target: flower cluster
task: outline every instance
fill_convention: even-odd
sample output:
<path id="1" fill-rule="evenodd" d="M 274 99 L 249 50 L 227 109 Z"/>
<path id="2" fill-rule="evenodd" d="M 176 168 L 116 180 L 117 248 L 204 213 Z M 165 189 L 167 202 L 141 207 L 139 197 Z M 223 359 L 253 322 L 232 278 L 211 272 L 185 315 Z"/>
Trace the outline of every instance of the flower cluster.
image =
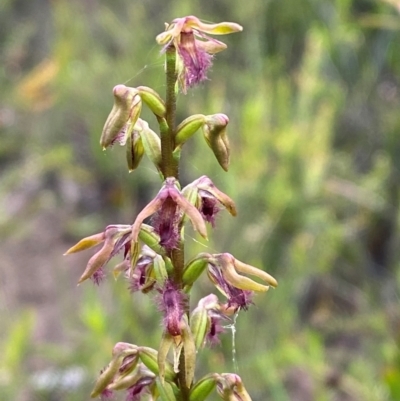
<path id="1" fill-rule="evenodd" d="M 262 293 L 277 285 L 277 281 L 265 271 L 242 262 L 229 253 L 200 253 L 185 263 L 184 250 L 184 227 L 188 221 L 199 235 L 207 240 L 207 226 L 216 227 L 218 213 L 225 209 L 232 217 L 238 214 L 232 199 L 216 187 L 209 177 L 203 175 L 181 189 L 177 167 L 184 144 L 201 129 L 205 140 L 221 167 L 227 172 L 230 161 L 230 147 L 227 133 L 228 117 L 220 113 L 210 115 L 194 114 L 175 126 L 171 112 L 175 105 L 176 88 L 167 84 L 167 102 L 153 89 L 143 86 L 134 88 L 118 85 L 113 88 L 114 104 L 102 131 L 100 143 L 104 150 L 116 144 L 126 147 L 126 158 L 129 171 L 137 169 L 145 153 L 160 174 L 162 185 L 155 197 L 138 213 L 132 224 L 109 225 L 101 232 L 84 238 L 65 253 L 70 254 L 98 246 L 78 281 L 79 284 L 88 279 L 99 285 L 106 275 L 106 267 L 114 257 L 121 254 L 122 258 L 112 269 L 113 277 L 124 275 L 129 282 L 129 291 L 153 294 L 162 316 L 163 334 L 157 349 L 126 343 L 117 343 L 113 349 L 110 363 L 101 372 L 90 396 L 111 399 L 115 391 L 125 391 L 127 401 L 139 401 L 145 395 L 153 400 L 172 401 L 204 401 L 213 390 L 224 400 L 237 401 L 251 401 L 240 377 L 230 373 L 212 373 L 195 380 L 196 355 L 204 346 L 217 344 L 226 324 L 232 324 L 232 315 L 246 309 L 252 304 L 255 293 Z M 156 39 L 171 62 L 167 63 L 167 83 L 173 78 L 183 92 L 205 80 L 214 54 L 226 48 L 225 44 L 208 36 L 227 34 L 242 31 L 241 25 L 233 23 L 206 24 L 193 16 L 174 19 Z M 221 300 L 213 293 L 202 297 L 192 309 L 189 301 L 191 289 L 203 272 L 225 299 Z M 147 106 L 154 115 L 159 125 L 159 135 L 151 129 L 148 122 L 140 118 L 143 105 Z"/>

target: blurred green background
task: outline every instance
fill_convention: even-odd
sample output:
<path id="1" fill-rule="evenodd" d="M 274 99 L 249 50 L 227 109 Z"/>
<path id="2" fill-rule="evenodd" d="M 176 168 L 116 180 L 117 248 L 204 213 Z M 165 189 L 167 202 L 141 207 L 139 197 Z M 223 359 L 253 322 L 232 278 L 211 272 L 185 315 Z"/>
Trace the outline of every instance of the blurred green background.
<path id="1" fill-rule="evenodd" d="M 190 0 L 2 0 L 0 4 L 0 379 L 0 399 L 18 401 L 86 401 L 98 371 L 109 362 L 111 346 L 119 340 L 156 347 L 162 328 L 151 297 L 128 293 L 125 280 L 113 281 L 111 277 L 98 289 L 89 282 L 75 286 L 91 253 L 63 258 L 62 253 L 82 237 L 100 231 L 110 223 L 128 224 L 160 188 L 157 173 L 147 160 L 132 175 L 127 172 L 124 149 L 116 147 L 103 154 L 97 142 L 112 103 L 112 87 L 117 84 L 150 86 L 164 93 L 163 60 L 154 39 L 173 18 L 193 14 L 207 21 L 236 21 L 245 27 L 243 33 L 224 37 L 229 49 L 216 56 L 209 81 L 178 100 L 178 116 L 180 120 L 192 113 L 226 113 L 230 118 L 229 133 L 232 146 L 232 161 L 229 173 L 222 172 L 200 135 L 190 141 L 184 152 L 181 179 L 183 185 L 205 173 L 236 201 L 239 214 L 234 220 L 223 212 L 208 244 L 189 232 L 188 258 L 200 251 L 228 252 L 273 274 L 279 281 L 278 289 L 256 297 L 254 306 L 238 315 L 234 348 L 229 330 L 223 337 L 221 346 L 200 353 L 198 376 L 209 371 L 235 371 L 234 350 L 241 375 L 254 401 L 369 401 L 400 400 L 399 209 L 400 139 L 400 0 L 380 0 Z M 192 301 L 214 290 L 204 276 Z M 150 113 L 144 116 L 156 127 Z"/>

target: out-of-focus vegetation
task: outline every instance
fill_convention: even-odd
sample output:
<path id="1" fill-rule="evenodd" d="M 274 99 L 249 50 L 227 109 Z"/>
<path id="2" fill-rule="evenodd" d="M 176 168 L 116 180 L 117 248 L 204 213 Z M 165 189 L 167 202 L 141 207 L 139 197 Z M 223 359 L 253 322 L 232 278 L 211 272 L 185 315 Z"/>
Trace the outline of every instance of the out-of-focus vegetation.
<path id="1" fill-rule="evenodd" d="M 83 269 L 88 255 L 63 260 L 62 253 L 81 237 L 101 231 L 106 224 L 132 222 L 135 215 L 159 188 L 157 172 L 146 162 L 132 175 L 126 171 L 123 149 L 114 148 L 105 155 L 98 145 L 100 132 L 112 104 L 112 87 L 117 84 L 148 85 L 163 93 L 163 61 L 153 37 L 162 30 L 164 22 L 190 13 L 209 21 L 234 20 L 244 26 L 243 34 L 227 37 L 228 50 L 217 56 L 209 82 L 179 99 L 179 118 L 192 113 L 227 113 L 229 117 L 233 158 L 229 174 L 222 172 L 200 136 L 191 140 L 191 148 L 184 154 L 183 184 L 205 173 L 237 201 L 239 217 L 222 216 L 209 244 L 194 242 L 187 255 L 206 249 L 231 252 L 239 259 L 264 267 L 279 280 L 279 288 L 255 299 L 256 306 L 238 316 L 234 348 L 239 371 L 254 400 L 332 401 L 379 401 L 400 399 L 399 210 L 400 143 L 400 1 L 396 0 L 280 0 L 258 1 L 228 0 L 203 1 L 113 0 L 2 0 L 0 7 L 0 313 L 0 399 L 86 401 L 97 371 L 108 361 L 112 345 L 119 340 L 156 347 L 161 328 L 151 300 L 139 294 L 129 295 L 126 282 L 109 280 L 99 289 L 87 283 L 76 289 L 75 283 Z M 228 330 L 221 346 L 200 354 L 201 370 L 234 371 L 232 336 Z M 202 292 L 212 288 L 204 277 Z"/>

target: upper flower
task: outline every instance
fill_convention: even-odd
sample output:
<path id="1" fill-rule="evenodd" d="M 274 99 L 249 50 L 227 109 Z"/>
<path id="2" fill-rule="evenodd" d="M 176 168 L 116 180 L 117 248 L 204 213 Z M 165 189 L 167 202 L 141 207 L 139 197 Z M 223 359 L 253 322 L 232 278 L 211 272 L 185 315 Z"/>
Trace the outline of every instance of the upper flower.
<path id="1" fill-rule="evenodd" d="M 166 24 L 166 31 L 160 34 L 156 37 L 156 41 L 165 48 L 172 44 L 176 47 L 182 63 L 183 64 L 179 70 L 178 77 L 182 92 L 186 94 L 186 87 L 192 87 L 207 79 L 207 72 L 212 63 L 212 55 L 227 48 L 224 43 L 209 37 L 207 34 L 216 35 L 223 35 L 242 31 L 242 27 L 236 23 L 226 22 L 215 24 L 209 24 L 201 22 L 196 16 L 188 16 L 186 17 L 174 19 L 170 25 Z"/>

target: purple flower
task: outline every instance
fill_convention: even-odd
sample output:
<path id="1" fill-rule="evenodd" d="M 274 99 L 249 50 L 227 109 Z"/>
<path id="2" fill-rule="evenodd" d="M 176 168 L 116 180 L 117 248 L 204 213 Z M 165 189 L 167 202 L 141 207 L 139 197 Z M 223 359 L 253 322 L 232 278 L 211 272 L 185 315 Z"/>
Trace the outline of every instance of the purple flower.
<path id="1" fill-rule="evenodd" d="M 217 200 L 210 194 L 206 191 L 199 191 L 199 195 L 201 200 L 200 207 L 200 211 L 205 221 L 209 222 L 212 226 L 214 229 L 215 225 L 215 220 L 216 216 L 220 210 Z"/>
<path id="2" fill-rule="evenodd" d="M 201 22 L 196 16 L 188 16 L 186 17 L 174 19 L 171 24 L 167 26 L 166 31 L 158 35 L 156 39 L 159 44 L 164 46 L 164 50 L 169 46 L 173 44 L 177 50 L 181 64 L 178 68 L 178 78 L 182 92 L 186 94 L 186 87 L 190 88 L 207 79 L 207 72 L 212 64 L 212 55 L 225 49 L 225 44 L 206 35 L 206 34 L 219 35 L 242 31 L 242 27 L 235 23 L 225 22 L 217 24 L 209 24 Z"/>
<path id="3" fill-rule="evenodd" d="M 203 218 L 200 212 L 191 204 L 187 201 L 178 188 L 179 182 L 173 177 L 169 177 L 165 181 L 163 186 L 157 195 L 138 215 L 132 227 L 132 241 L 137 242 L 140 229 L 143 222 L 149 216 L 154 215 L 152 223 L 155 231 L 160 237 L 160 243 L 168 252 L 177 247 L 180 237 L 180 225 L 183 215 L 187 215 L 191 221 L 195 229 L 205 238 L 207 238 L 206 226 Z"/>
<path id="4" fill-rule="evenodd" d="M 225 331 L 221 323 L 222 316 L 212 316 L 210 320 L 210 326 L 206 336 L 206 339 L 210 345 L 215 345 L 220 343 L 219 335 Z"/>
<path id="5" fill-rule="evenodd" d="M 159 244 L 164 247 L 168 251 L 177 248 L 179 243 L 180 238 L 179 233 L 179 224 L 181 215 L 180 210 L 175 202 L 169 197 L 164 201 L 161 208 L 153 215 L 152 221 L 152 225 L 156 233 L 160 235 L 160 240 Z"/>
<path id="6" fill-rule="evenodd" d="M 163 322 L 167 332 L 172 336 L 176 336 L 181 335 L 181 320 L 184 313 L 184 308 L 186 300 L 184 294 L 170 281 L 166 281 L 163 288 L 160 289 L 160 295 L 158 299 L 159 307 L 163 314 L 164 315 Z"/>
<path id="7" fill-rule="evenodd" d="M 139 258 L 130 276 L 130 284 L 129 288 L 132 292 L 141 291 L 146 292 L 150 290 L 155 285 L 155 280 L 150 278 L 150 274 L 149 274 L 153 264 L 153 260 L 150 256 L 146 255 L 139 256 Z"/>
<path id="8" fill-rule="evenodd" d="M 182 61 L 184 68 L 180 80 L 185 79 L 184 83 L 181 83 L 181 87 L 185 88 L 187 87 L 191 88 L 206 80 L 207 78 L 207 73 L 212 64 L 212 55 L 206 52 L 201 46 L 197 45 L 194 33 L 189 31 L 190 32 L 181 32 L 180 38 L 180 42 L 177 47 L 178 53 Z"/>
<path id="9" fill-rule="evenodd" d="M 140 378 L 134 385 L 127 389 L 126 401 L 140 401 L 141 397 L 151 384 L 153 384 L 156 378 L 152 377 L 148 376 L 149 377 L 144 377 Z"/>
<path id="10" fill-rule="evenodd" d="M 267 273 L 257 268 L 246 264 L 236 259 L 228 253 L 218 254 L 208 256 L 208 276 L 220 292 L 226 296 L 228 300 L 228 309 L 238 310 L 239 309 L 247 309 L 252 302 L 252 296 L 253 292 L 264 292 L 268 290 L 270 286 L 277 287 L 277 281 Z M 269 285 L 263 285 L 241 274 L 246 273 L 258 277 Z"/>
<path id="11" fill-rule="evenodd" d="M 209 295 L 199 300 L 197 307 L 193 310 L 191 318 L 190 327 L 195 341 L 196 349 L 199 349 L 203 347 L 206 341 L 211 345 L 219 344 L 219 334 L 225 331 L 221 323 L 224 320 L 230 322 L 232 321 L 228 315 L 234 313 L 219 302 L 218 297 L 214 294 L 209 294 Z"/>
<path id="12" fill-rule="evenodd" d="M 216 216 L 223 206 L 233 217 L 237 214 L 235 205 L 232 199 L 217 188 L 211 180 L 206 176 L 202 176 L 185 187 L 181 192 L 189 199 L 193 199 L 197 208 L 200 212 L 204 220 L 210 223 L 214 228 Z"/>
<path id="13" fill-rule="evenodd" d="M 249 305 L 253 302 L 251 301 L 252 295 L 252 291 L 244 290 L 235 287 L 228 282 L 224 277 L 221 270 L 217 267 L 211 264 L 210 264 L 208 268 L 208 275 L 211 280 L 223 294 L 227 297 L 228 301 L 228 308 L 233 308 L 234 312 L 239 309 L 247 310 Z"/>
<path id="14" fill-rule="evenodd" d="M 85 238 L 69 249 L 65 254 L 66 255 L 88 249 L 101 243 L 103 243 L 102 248 L 90 258 L 84 272 L 77 283 L 79 284 L 91 277 L 97 285 L 101 282 L 105 275 L 103 268 L 109 261 L 113 257 L 123 249 L 125 250 L 125 256 L 129 249 L 131 238 L 131 226 L 127 225 L 111 225 L 106 227 L 105 231 Z"/>

